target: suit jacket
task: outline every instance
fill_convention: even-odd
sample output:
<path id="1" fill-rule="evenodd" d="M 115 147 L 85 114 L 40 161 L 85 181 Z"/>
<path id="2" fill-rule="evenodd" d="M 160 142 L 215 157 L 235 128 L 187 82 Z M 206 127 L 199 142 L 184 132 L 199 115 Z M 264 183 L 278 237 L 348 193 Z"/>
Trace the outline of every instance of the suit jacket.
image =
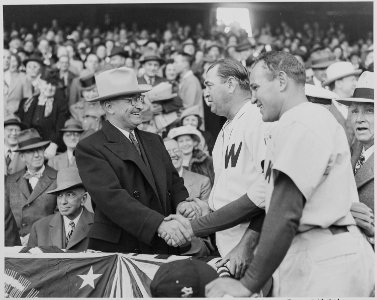
<path id="1" fill-rule="evenodd" d="M 346 134 L 349 145 L 351 146 L 354 140 L 354 132 L 350 123 L 349 119 L 345 119 L 341 112 L 336 108 L 336 106 L 332 103 L 329 108 L 329 110 L 338 122 L 344 129 Z"/>
<path id="2" fill-rule="evenodd" d="M 56 196 L 45 192 L 56 188 L 56 179 L 57 171 L 46 165 L 45 171 L 32 192 L 29 191 L 28 182 L 23 176 L 26 170 L 22 170 L 14 174 L 7 176 L 5 186 L 5 201 L 8 201 L 17 224 L 20 236 L 24 236 L 28 234 L 34 222 L 46 216 L 54 213 L 56 206 Z"/>
<path id="3" fill-rule="evenodd" d="M 208 200 L 211 190 L 211 186 L 210 179 L 207 177 L 200 174 L 194 173 L 185 169 L 183 169 L 182 177 L 184 180 L 184 184 L 185 186 L 188 191 L 190 197 L 193 197 L 198 198 L 202 200 Z"/>
<path id="4" fill-rule="evenodd" d="M 76 164 L 75 162 L 72 164 L 69 163 L 68 156 L 67 152 L 64 152 L 64 153 L 57 155 L 48 160 L 48 165 L 58 171 L 65 168 L 72 166 L 76 166 Z"/>
<path id="5" fill-rule="evenodd" d="M 83 251 L 87 250 L 88 242 L 88 238 L 87 236 L 90 228 L 93 223 L 93 218 L 94 214 L 83 208 L 83 212 L 79 219 L 76 227 L 67 245 L 66 244 L 66 234 L 62 215 L 58 212 L 53 215 L 47 216 L 39 220 L 33 224 L 28 242 L 28 247 L 53 246 L 63 249 L 79 251 Z"/>
<path id="6" fill-rule="evenodd" d="M 70 96 L 70 91 L 73 80 L 78 76 L 72 72 L 69 70 L 68 69 L 67 84 L 66 86 L 64 82 L 64 92 L 67 102 Z"/>
<path id="7" fill-rule="evenodd" d="M 6 163 L 4 163 L 5 169 L 6 169 L 5 172 L 6 175 L 10 175 L 20 171 L 24 169 L 25 167 L 25 163 L 21 160 L 19 152 L 15 152 L 13 155 L 13 158 L 10 163 L 7 169 L 6 167 Z M 4 158 L 5 160 L 5 157 Z"/>
<path id="8" fill-rule="evenodd" d="M 360 202 L 364 203 L 374 211 L 374 154 L 372 154 L 364 163 L 355 175 L 355 179 L 358 191 L 359 197 Z M 351 158 L 351 162 L 353 170 L 354 170 L 356 164 L 361 154 L 363 146 L 360 142 L 355 142 L 352 146 L 351 150 L 352 154 Z"/>
<path id="9" fill-rule="evenodd" d="M 32 93 L 32 88 L 31 84 L 27 79 L 25 74 L 21 72 L 11 73 L 11 80 L 10 85 L 7 92 L 5 104 L 5 115 L 10 114 L 14 114 L 18 109 L 21 99 L 31 97 Z"/>
<path id="10" fill-rule="evenodd" d="M 188 194 L 181 179 L 172 164 L 170 157 L 165 148 L 162 140 L 158 135 L 134 129 L 143 152 L 143 156 L 147 163 L 142 158 L 128 139 L 115 127 L 110 122 L 106 121 L 101 130 L 80 141 L 75 150 L 76 160 L 81 178 L 95 205 L 95 212 L 94 223 L 89 233 L 89 248 L 106 252 L 119 252 L 179 254 L 179 249 L 167 246 L 163 239 L 158 237 L 157 230 L 165 216 L 175 212 L 178 203 L 187 198 Z"/>
<path id="11" fill-rule="evenodd" d="M 4 226 L 5 228 L 4 243 L 6 247 L 18 246 L 22 245 L 21 244 L 20 238 L 16 222 L 15 220 L 8 201 L 4 201 Z"/>

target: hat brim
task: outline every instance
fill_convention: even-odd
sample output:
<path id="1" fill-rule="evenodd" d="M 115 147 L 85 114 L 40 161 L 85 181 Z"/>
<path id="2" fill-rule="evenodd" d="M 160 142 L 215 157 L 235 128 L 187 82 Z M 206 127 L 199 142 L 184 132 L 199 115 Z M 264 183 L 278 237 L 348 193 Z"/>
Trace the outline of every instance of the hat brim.
<path id="1" fill-rule="evenodd" d="M 362 70 L 358 70 L 351 72 L 337 76 L 333 78 L 326 80 L 323 84 L 323 86 L 326 86 L 335 81 L 339 79 L 354 75 L 360 75 L 362 72 Z"/>
<path id="2" fill-rule="evenodd" d="M 341 99 L 335 99 L 336 101 L 348 106 L 351 106 L 352 104 L 352 102 L 365 103 L 372 103 L 376 102 L 372 99 L 362 98 L 345 98 Z"/>
<path id="3" fill-rule="evenodd" d="M 36 149 L 41 147 L 46 146 L 52 142 L 50 141 L 42 141 L 37 143 L 29 145 L 28 145 L 24 147 L 14 150 L 14 152 L 21 152 L 29 150 Z"/>
<path id="4" fill-rule="evenodd" d="M 20 127 L 21 130 L 27 129 L 27 125 L 21 122 L 13 121 L 15 122 L 11 121 L 13 122 L 4 122 L 4 127 L 11 125 L 15 125 Z"/>
<path id="5" fill-rule="evenodd" d="M 83 183 L 82 182 L 80 183 L 75 183 L 65 184 L 60 186 L 53 190 L 48 191 L 45 193 L 50 194 L 54 194 L 58 192 L 60 192 L 71 188 L 82 187 L 80 186 L 84 187 Z"/>
<path id="6" fill-rule="evenodd" d="M 86 102 L 94 102 L 108 100 L 112 98 L 118 97 L 121 96 L 140 94 L 150 91 L 150 89 L 144 89 L 142 90 L 136 90 L 125 92 L 116 93 L 104 96 L 97 97 L 89 100 L 86 100 Z"/>
<path id="7" fill-rule="evenodd" d="M 26 68 L 27 63 L 31 61 L 38 62 L 40 64 L 42 65 L 40 66 L 45 66 L 45 65 L 42 60 L 33 58 L 30 58 L 26 59 L 22 62 Z"/>
<path id="8" fill-rule="evenodd" d="M 61 131 L 59 132 L 83 132 L 84 130 L 85 129 L 73 128 L 64 128 L 59 130 Z"/>
<path id="9" fill-rule="evenodd" d="M 165 60 L 161 58 L 152 58 L 148 59 L 149 58 L 138 61 L 142 64 L 146 63 L 144 62 L 153 61 L 158 61 L 160 64 L 161 65 L 165 63 Z"/>
<path id="10" fill-rule="evenodd" d="M 312 65 L 311 66 L 312 69 L 323 69 L 328 67 L 336 61 L 326 61 L 328 62 L 324 62 Z"/>

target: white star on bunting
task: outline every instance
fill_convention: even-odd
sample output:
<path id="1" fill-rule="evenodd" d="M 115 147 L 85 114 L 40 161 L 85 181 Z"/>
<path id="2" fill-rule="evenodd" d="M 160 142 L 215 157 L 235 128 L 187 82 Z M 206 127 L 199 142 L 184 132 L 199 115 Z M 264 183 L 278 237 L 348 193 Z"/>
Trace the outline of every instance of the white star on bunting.
<path id="1" fill-rule="evenodd" d="M 78 289 L 80 289 L 86 286 L 86 285 L 90 285 L 93 289 L 95 288 L 94 281 L 96 279 L 101 276 L 103 275 L 101 274 L 94 274 L 93 272 L 93 268 L 91 265 L 90 269 L 86 275 L 76 275 L 79 276 L 82 280 L 83 278 L 83 281 L 80 288 Z"/>

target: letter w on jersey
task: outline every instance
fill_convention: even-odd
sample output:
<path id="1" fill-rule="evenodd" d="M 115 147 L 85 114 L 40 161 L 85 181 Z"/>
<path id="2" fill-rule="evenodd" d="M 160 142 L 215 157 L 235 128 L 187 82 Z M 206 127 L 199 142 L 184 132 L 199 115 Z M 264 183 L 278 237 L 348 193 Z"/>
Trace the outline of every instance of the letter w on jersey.
<path id="1" fill-rule="evenodd" d="M 229 146 L 227 147 L 225 157 L 225 169 L 227 169 L 229 164 L 229 160 L 231 160 L 231 166 L 232 168 L 236 166 L 237 164 L 238 159 L 242 146 L 242 142 L 241 142 L 238 147 L 236 154 L 235 151 L 235 144 L 232 144 L 229 152 Z"/>

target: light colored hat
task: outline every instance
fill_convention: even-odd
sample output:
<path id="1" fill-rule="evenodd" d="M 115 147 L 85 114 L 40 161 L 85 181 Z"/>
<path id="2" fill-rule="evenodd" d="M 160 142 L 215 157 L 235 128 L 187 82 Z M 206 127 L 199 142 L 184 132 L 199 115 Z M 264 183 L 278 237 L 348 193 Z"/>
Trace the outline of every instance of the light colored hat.
<path id="1" fill-rule="evenodd" d="M 57 174 L 57 185 L 56 189 L 48 191 L 47 193 L 50 194 L 54 194 L 58 192 L 66 190 L 70 188 L 79 186 L 83 186 L 77 167 L 70 167 L 59 170 Z"/>
<path id="2" fill-rule="evenodd" d="M 124 95 L 129 95 L 140 94 L 148 91 L 148 89 L 144 90 L 140 88 L 138 84 L 136 75 L 133 69 L 125 67 L 120 67 L 122 68 L 111 69 L 100 73 L 95 75 L 95 79 L 98 93 L 98 97 L 88 100 L 88 102 L 99 101 L 105 100 Z"/>
<path id="3" fill-rule="evenodd" d="M 331 53 L 325 50 L 313 53 L 312 54 L 310 59 L 311 63 L 311 68 L 314 69 L 321 69 L 329 67 L 329 66 L 335 62 L 335 56 Z"/>
<path id="4" fill-rule="evenodd" d="M 84 131 L 82 127 L 81 121 L 71 118 L 67 120 L 64 125 L 64 128 L 60 129 L 61 132 L 82 132 Z"/>
<path id="5" fill-rule="evenodd" d="M 168 82 L 161 82 L 155 86 L 149 91 L 145 94 L 151 102 L 165 100 L 171 99 L 177 96 L 177 93 L 172 93 L 172 84 Z"/>
<path id="6" fill-rule="evenodd" d="M 339 98 L 339 96 L 335 93 L 331 91 L 321 87 L 315 85 L 309 84 L 305 84 L 305 95 L 308 96 L 317 98 L 328 99 L 332 100 L 333 99 Z"/>
<path id="7" fill-rule="evenodd" d="M 339 79 L 353 75 L 360 75 L 362 71 L 363 70 L 357 69 L 359 70 L 355 70 L 351 62 L 346 62 L 340 61 L 332 64 L 326 69 L 326 73 L 327 79 L 322 85 L 326 86 L 335 81 Z"/>
<path id="8" fill-rule="evenodd" d="M 201 134 L 198 130 L 191 126 L 186 126 L 181 126 L 174 128 L 173 128 L 169 131 L 168 136 L 169 138 L 176 139 L 180 136 L 185 135 L 189 135 L 191 136 L 199 142 L 201 141 Z"/>
<path id="9" fill-rule="evenodd" d="M 374 85 L 376 81 L 375 80 L 374 72 L 373 72 L 366 71 L 361 74 L 359 78 L 355 89 L 352 97 L 350 98 L 345 98 L 337 99 L 337 101 L 346 105 L 350 106 L 352 102 L 369 103 L 374 103 Z"/>
<path id="10" fill-rule="evenodd" d="M 19 148 L 13 151 L 18 152 L 27 151 L 30 150 L 35 149 L 46 146 L 51 143 L 49 142 L 51 141 L 43 141 L 42 138 L 37 130 L 33 128 L 32 128 L 21 131 L 18 137 L 18 142 Z"/>
<path id="11" fill-rule="evenodd" d="M 195 115 L 199 117 L 200 119 L 201 117 L 199 107 L 198 105 L 194 105 L 194 106 L 189 107 L 184 110 L 181 115 L 180 119 L 182 120 L 186 117 L 191 115 Z"/>
<path id="12" fill-rule="evenodd" d="M 83 70 L 79 78 L 81 89 L 82 90 L 90 90 L 94 88 L 96 86 L 95 77 L 94 73 L 91 72 L 87 70 Z"/>
<path id="13" fill-rule="evenodd" d="M 139 63 L 143 64 L 148 61 L 156 61 L 161 65 L 165 63 L 165 60 L 162 58 L 161 57 L 158 52 L 152 49 L 147 49 L 143 55 L 140 59 Z"/>

